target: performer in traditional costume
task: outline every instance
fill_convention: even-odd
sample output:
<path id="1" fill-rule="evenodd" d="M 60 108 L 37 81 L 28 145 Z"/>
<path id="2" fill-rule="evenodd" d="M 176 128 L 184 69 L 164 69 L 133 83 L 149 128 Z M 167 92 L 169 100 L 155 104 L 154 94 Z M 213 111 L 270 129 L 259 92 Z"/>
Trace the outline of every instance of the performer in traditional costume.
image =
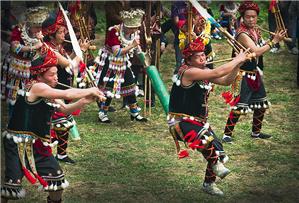
<path id="1" fill-rule="evenodd" d="M 182 51 L 185 62 L 179 69 L 177 78 L 171 89 L 168 122 L 170 129 L 170 131 L 175 141 L 179 158 L 183 158 L 190 155 L 187 150 L 180 151 L 180 146 L 178 141 L 182 141 L 193 150 L 199 150 L 207 161 L 208 162 L 203 185 L 203 190 L 208 193 L 214 195 L 223 195 L 223 192 L 215 185 L 216 176 L 223 178 L 231 172 L 223 165 L 228 159 L 223 149 L 222 145 L 212 130 L 207 121 L 208 115 L 208 100 L 209 94 L 212 88 L 211 83 L 223 85 L 228 85 L 232 82 L 238 73 L 240 64 L 246 60 L 245 54 L 242 52 L 230 62 L 215 69 L 210 69 L 205 66 L 206 58 L 204 51 L 204 44 L 198 39 L 191 43 Z"/>
<path id="2" fill-rule="evenodd" d="M 18 90 L 24 88 L 26 83 L 29 81 L 30 73 L 29 71 L 30 63 L 36 52 L 42 45 L 41 41 L 42 37 L 41 30 L 41 25 L 44 20 L 48 17 L 48 9 L 45 7 L 35 7 L 27 9 L 26 14 L 26 19 L 25 23 L 21 23 L 15 27 L 12 31 L 11 38 L 11 43 L 10 52 L 5 59 L 3 63 L 2 72 L 1 90 L 1 94 L 2 98 L 6 98 L 9 105 L 9 115 L 11 115 L 12 110 L 15 103 Z"/>
<path id="3" fill-rule="evenodd" d="M 3 134 L 3 141 L 5 156 L 5 182 L 1 189 L 2 202 L 6 202 L 9 199 L 19 199 L 25 197 L 25 191 L 22 187 L 22 178 L 25 176 L 31 184 L 40 183 L 42 188 L 49 193 L 48 202 L 55 203 L 61 202 L 62 192 L 69 184 L 65 179 L 64 174 L 57 161 L 53 156 L 51 148 L 56 143 L 51 143 L 50 129 L 51 123 L 51 114 L 55 111 L 60 111 L 66 114 L 69 114 L 76 109 L 80 108 L 89 103 L 93 102 L 95 98 L 105 100 L 104 94 L 96 88 L 91 88 L 82 90 L 73 88 L 65 90 L 53 89 L 57 84 L 57 58 L 55 53 L 49 50 L 41 56 L 31 62 L 30 73 L 33 79 L 28 83 L 23 91 L 18 91 L 18 97 L 10 120 L 7 129 Z M 65 104 L 61 99 L 69 100 L 77 98 L 77 102 L 70 104 Z"/>
<path id="4" fill-rule="evenodd" d="M 68 61 L 68 56 L 63 46 L 64 41 L 67 30 L 62 12 L 52 12 L 48 18 L 44 21 L 42 25 L 42 29 L 46 46 L 45 48 L 49 48 L 57 52 L 61 55 L 59 63 L 58 68 L 58 81 L 64 85 L 71 86 L 72 82 L 73 74 L 77 74 L 76 73 L 75 69 L 72 69 L 67 66 L 73 63 Z M 67 115 L 63 113 L 59 112 L 55 112 L 52 117 L 53 131 L 54 137 L 57 137 L 58 141 L 57 152 L 57 160 L 68 163 L 73 164 L 76 162 L 67 155 L 67 149 L 70 129 L 76 124 L 72 114 Z M 58 86 L 59 89 L 65 89 L 67 88 L 59 85 Z M 81 47 L 86 51 L 87 47 Z M 64 101 L 67 103 L 70 101 Z"/>
<path id="5" fill-rule="evenodd" d="M 265 52 L 270 50 L 273 46 L 284 38 L 285 32 L 283 31 L 278 32 L 271 41 L 264 43 L 261 37 L 260 30 L 256 27 L 257 19 L 259 12 L 259 8 L 257 4 L 251 1 L 246 1 L 239 6 L 239 11 L 243 19 L 243 22 L 237 30 L 236 36 L 236 40 L 247 48 L 256 53 L 257 58 L 242 64 L 240 72 L 233 85 L 233 93 L 227 92 L 223 94 L 223 95 L 226 100 L 232 107 L 227 121 L 222 140 L 227 143 L 232 143 L 232 132 L 240 116 L 253 111 L 253 120 L 251 138 L 259 138 L 266 139 L 271 137 L 271 135 L 261 133 L 262 123 L 266 109 L 271 105 L 267 98 L 262 76 L 263 72 L 263 60 L 262 56 Z"/>
<path id="6" fill-rule="evenodd" d="M 99 53 L 95 60 L 98 71 L 97 70 L 96 80 L 100 89 L 102 89 L 108 97 L 105 103 L 102 105 L 98 115 L 100 122 L 107 123 L 111 122 L 107 115 L 108 108 L 111 102 L 112 98 L 120 98 L 121 96 L 125 97 L 130 109 L 131 119 L 132 120 L 143 122 L 148 120 L 139 114 L 140 109 L 137 105 L 136 95 L 137 87 L 134 78 L 135 77 L 131 69 L 131 65 L 130 58 L 137 53 L 139 45 L 139 36 L 138 29 L 141 25 L 142 20 L 144 13 L 141 9 L 137 9 L 135 10 L 121 12 L 121 16 L 123 20 L 123 23 L 109 28 L 107 34 L 106 33 L 105 47 L 99 50 Z"/>

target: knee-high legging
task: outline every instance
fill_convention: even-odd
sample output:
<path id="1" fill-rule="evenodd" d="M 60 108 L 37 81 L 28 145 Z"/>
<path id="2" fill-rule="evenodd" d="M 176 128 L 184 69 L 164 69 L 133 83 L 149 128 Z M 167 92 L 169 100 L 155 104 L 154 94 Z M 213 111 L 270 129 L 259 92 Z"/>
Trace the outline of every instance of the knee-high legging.
<path id="1" fill-rule="evenodd" d="M 264 117 L 265 109 L 255 109 L 253 115 L 252 132 L 256 134 L 259 134 L 261 130 L 262 126 L 262 122 Z M 225 127 L 224 134 L 228 136 L 232 136 L 233 131 L 235 126 L 239 119 L 240 115 L 241 114 L 237 114 L 232 111 L 231 111 Z"/>

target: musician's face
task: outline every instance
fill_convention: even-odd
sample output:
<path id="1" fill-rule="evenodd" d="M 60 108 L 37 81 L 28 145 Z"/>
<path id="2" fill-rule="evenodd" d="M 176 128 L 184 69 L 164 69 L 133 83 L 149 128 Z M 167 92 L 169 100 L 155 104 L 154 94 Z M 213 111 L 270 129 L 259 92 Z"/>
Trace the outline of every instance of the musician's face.
<path id="1" fill-rule="evenodd" d="M 125 29 L 126 31 L 125 30 L 126 34 L 132 34 L 138 31 L 138 28 L 129 28 Z"/>
<path id="2" fill-rule="evenodd" d="M 51 67 L 45 72 L 40 75 L 37 76 L 38 81 L 43 82 L 47 84 L 51 87 L 55 87 L 57 85 L 58 79 L 57 72 L 57 68 L 58 67 L 54 66 L 52 67 Z"/>
<path id="3" fill-rule="evenodd" d="M 243 19 L 246 26 L 251 27 L 252 27 L 256 26 L 257 20 L 257 12 L 254 10 L 249 10 L 245 11 Z"/>
<path id="4" fill-rule="evenodd" d="M 61 26 L 61 28 L 60 26 L 56 32 L 55 37 L 56 41 L 58 44 L 62 44 L 64 42 L 65 38 L 65 36 L 67 32 L 66 28 L 63 26 Z"/>
<path id="5" fill-rule="evenodd" d="M 31 26 L 30 28 L 30 32 L 32 36 L 36 36 L 37 33 L 41 31 L 42 31 L 42 27 L 38 26 Z"/>
<path id="6" fill-rule="evenodd" d="M 191 66 L 200 67 L 204 67 L 206 62 L 206 56 L 204 52 L 198 52 L 194 54 L 193 54 L 190 59 L 189 63 Z"/>

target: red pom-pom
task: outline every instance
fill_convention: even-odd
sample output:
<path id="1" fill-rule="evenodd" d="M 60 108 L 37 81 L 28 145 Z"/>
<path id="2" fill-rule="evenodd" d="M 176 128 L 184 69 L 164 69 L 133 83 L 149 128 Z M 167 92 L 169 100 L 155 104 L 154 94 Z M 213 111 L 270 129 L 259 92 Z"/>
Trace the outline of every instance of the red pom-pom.
<path id="1" fill-rule="evenodd" d="M 191 130 L 193 131 L 189 131 L 184 137 L 184 139 L 188 142 L 192 142 L 195 138 L 197 136 L 197 132 L 196 134 L 195 130 Z"/>
<path id="2" fill-rule="evenodd" d="M 233 98 L 233 96 L 231 92 L 227 91 L 228 92 L 224 92 L 223 91 L 222 96 L 225 100 L 225 103 L 229 104 L 232 100 Z"/>
<path id="3" fill-rule="evenodd" d="M 238 96 L 232 100 L 229 104 L 230 106 L 234 106 L 239 102 L 240 98 L 240 96 Z"/>
<path id="4" fill-rule="evenodd" d="M 189 146 L 192 150 L 199 149 L 203 149 L 204 147 L 202 144 L 201 140 L 196 140 L 189 145 Z"/>
<path id="5" fill-rule="evenodd" d="M 178 21 L 177 26 L 179 29 L 183 27 L 183 26 L 186 22 L 186 20 L 179 20 L 179 23 Z"/>
<path id="6" fill-rule="evenodd" d="M 79 116 L 81 112 L 81 110 L 79 109 L 77 110 L 73 112 L 72 111 L 72 115 L 77 116 Z"/>
<path id="7" fill-rule="evenodd" d="M 178 153 L 178 158 L 181 159 L 187 157 L 189 157 L 189 154 L 187 150 L 183 150 Z"/>
<path id="8" fill-rule="evenodd" d="M 51 138 L 57 138 L 57 136 L 56 132 L 52 129 L 51 128 L 50 133 Z"/>
<path id="9" fill-rule="evenodd" d="M 79 69 L 80 73 L 83 73 L 84 72 L 86 68 L 86 64 L 81 61 L 80 61 L 79 65 Z"/>

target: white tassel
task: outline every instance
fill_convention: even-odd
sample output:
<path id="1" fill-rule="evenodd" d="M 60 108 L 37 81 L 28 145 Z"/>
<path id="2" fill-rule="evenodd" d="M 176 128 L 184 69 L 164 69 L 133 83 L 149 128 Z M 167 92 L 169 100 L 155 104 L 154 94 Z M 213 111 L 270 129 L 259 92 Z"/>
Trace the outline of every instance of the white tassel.
<path id="1" fill-rule="evenodd" d="M 65 186 L 66 187 L 68 187 L 69 186 L 69 182 L 66 180 L 64 180 Z"/>
<path id="2" fill-rule="evenodd" d="M 17 196 L 17 193 L 13 191 L 11 193 L 14 198 L 18 197 Z"/>
<path id="3" fill-rule="evenodd" d="M 19 143 L 23 142 L 23 139 L 20 137 L 18 137 L 18 141 Z"/>
<path id="4" fill-rule="evenodd" d="M 180 86 L 181 82 L 180 80 L 177 80 L 176 83 L 177 86 Z"/>
<path id="5" fill-rule="evenodd" d="M 5 196 L 5 189 L 2 188 L 1 191 L 1 195 L 4 196 Z"/>
<path id="6" fill-rule="evenodd" d="M 205 123 L 203 127 L 203 128 L 208 129 L 209 129 L 209 123 Z"/>
<path id="7" fill-rule="evenodd" d="M 23 188 L 19 191 L 18 196 L 20 198 L 24 198 L 26 194 L 26 192 Z"/>
<path id="8" fill-rule="evenodd" d="M 13 141 L 16 143 L 18 143 L 18 138 L 15 136 L 13 136 Z"/>
<path id="9" fill-rule="evenodd" d="M 54 191 L 58 190 L 57 189 L 57 185 L 55 184 L 53 188 Z"/>
<path id="10" fill-rule="evenodd" d="M 3 137 L 7 137 L 5 136 L 9 133 L 6 131 L 5 130 L 2 134 Z"/>
<path id="11" fill-rule="evenodd" d="M 54 187 L 53 184 L 51 184 L 48 189 L 51 190 L 53 190 Z"/>

